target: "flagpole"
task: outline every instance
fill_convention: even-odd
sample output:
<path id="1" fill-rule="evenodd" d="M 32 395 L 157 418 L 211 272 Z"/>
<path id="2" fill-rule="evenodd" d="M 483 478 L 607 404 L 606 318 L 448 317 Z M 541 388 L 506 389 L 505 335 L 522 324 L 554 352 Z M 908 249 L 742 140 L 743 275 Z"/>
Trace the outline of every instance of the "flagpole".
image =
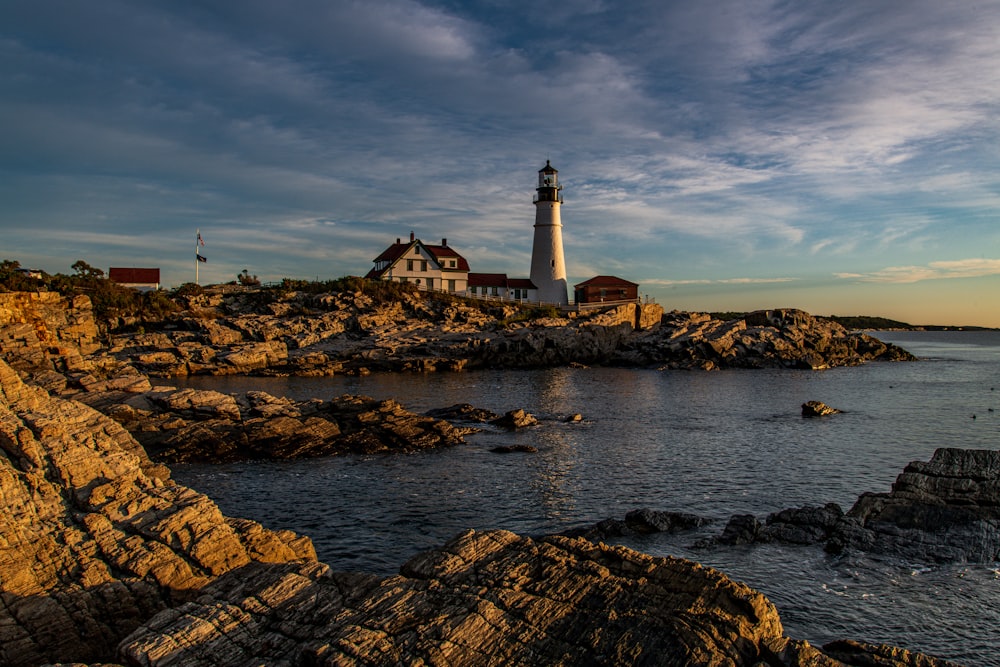
<path id="1" fill-rule="evenodd" d="M 198 229 L 196 239 L 196 281 L 196 285 L 200 285 L 199 271 L 200 269 L 200 260 L 197 258 L 200 253 L 199 247 L 200 239 L 200 229 Z"/>

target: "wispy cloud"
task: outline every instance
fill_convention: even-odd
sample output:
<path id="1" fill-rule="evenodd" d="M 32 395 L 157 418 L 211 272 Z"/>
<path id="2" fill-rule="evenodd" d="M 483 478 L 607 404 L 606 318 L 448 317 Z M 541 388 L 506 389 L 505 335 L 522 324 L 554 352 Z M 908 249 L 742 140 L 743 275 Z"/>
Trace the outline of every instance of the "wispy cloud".
<path id="1" fill-rule="evenodd" d="M 795 282 L 800 279 L 789 277 L 767 278 L 745 278 L 707 279 L 684 279 L 680 280 L 660 279 L 647 279 L 643 280 L 643 285 L 653 285 L 665 287 L 670 287 L 690 285 L 760 285 Z"/>
<path id="2" fill-rule="evenodd" d="M 891 267 L 868 273 L 855 273 L 847 272 L 834 274 L 837 278 L 876 283 L 912 283 L 929 280 L 935 280 L 982 277 L 996 275 L 1000 275 L 1000 259 L 967 259 L 961 260 L 931 262 L 924 266 L 907 266 Z"/>

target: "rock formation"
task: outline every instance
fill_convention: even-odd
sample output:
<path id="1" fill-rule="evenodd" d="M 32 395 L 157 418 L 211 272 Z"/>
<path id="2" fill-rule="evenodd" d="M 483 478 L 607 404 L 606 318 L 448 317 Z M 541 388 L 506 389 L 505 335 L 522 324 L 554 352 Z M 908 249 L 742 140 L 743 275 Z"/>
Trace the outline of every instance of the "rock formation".
<path id="1" fill-rule="evenodd" d="M 118 641 L 160 611 L 196 596 L 201 588 L 220 575 L 253 562 L 281 562 L 316 558 L 310 541 L 286 531 L 273 532 L 251 521 L 225 518 L 207 497 L 172 482 L 166 469 L 151 463 L 140 446 L 114 421 L 80 403 L 51 397 L 44 390 L 24 384 L 8 364 L 0 362 L 0 537 L 0 665 L 35 665 L 47 662 L 95 662 L 113 659 Z"/>
<path id="2" fill-rule="evenodd" d="M 618 352 L 618 360 L 636 365 L 659 365 L 665 368 L 766 368 L 821 369 L 837 366 L 857 365 L 874 360 L 913 360 L 912 355 L 890 344 L 886 344 L 863 333 L 851 333 L 835 322 L 819 319 L 795 308 L 751 312 L 744 317 L 724 322 L 704 314 L 673 312 L 665 314 L 659 328 L 637 334 Z"/>
<path id="3" fill-rule="evenodd" d="M 160 614 L 121 643 L 120 654 L 131 664 L 182 663 L 190 667 L 214 667 L 220 664 L 359 665 L 385 664 L 500 665 L 769 665 L 773 666 L 902 665 L 944 667 L 947 662 L 890 647 L 838 641 L 829 649 L 851 659 L 844 663 L 803 641 L 785 638 L 776 608 L 761 594 L 715 571 L 681 559 L 651 557 L 623 547 L 612 547 L 577 538 L 553 537 L 534 540 L 503 531 L 466 532 L 442 547 L 414 557 L 402 567 L 399 575 L 381 580 L 333 573 L 321 565 L 250 566 L 221 578 L 203 590 L 198 600 Z"/>
<path id="4" fill-rule="evenodd" d="M 286 459 L 346 454 L 409 453 L 430 448 L 465 444 L 464 435 L 477 430 L 469 427 L 456 427 L 446 421 L 412 413 L 393 400 L 378 400 L 370 397 L 345 395 L 327 401 L 316 399 L 298 402 L 254 390 L 238 397 L 214 391 L 157 387 L 142 393 L 89 395 L 82 399 L 104 411 L 125 426 L 156 460 L 168 463 L 185 462 L 225 462 L 256 459 Z"/>
<path id="5" fill-rule="evenodd" d="M 529 368 L 594 364 L 668 368 L 793 368 L 816 369 L 881 360 L 913 359 L 907 353 L 861 333 L 849 333 L 841 325 L 792 309 L 759 311 L 725 323 L 703 314 L 664 312 L 658 304 L 628 304 L 600 312 L 568 312 L 562 317 L 519 319 L 517 306 L 421 293 L 404 293 L 392 302 L 379 302 L 360 292 L 317 295 L 272 291 L 215 294 L 187 304 L 187 311 L 156 332 L 117 336 L 111 351 L 116 357 L 158 377 L 197 374 L 277 374 L 322 375 L 384 371 L 451 371 L 481 368 Z"/>
<path id="6" fill-rule="evenodd" d="M 733 515 L 721 535 L 710 542 L 733 545 L 760 542 L 783 542 L 797 544 L 822 544 L 831 553 L 851 549 L 923 562 L 993 562 L 1000 559 L 1000 451 L 942 448 L 937 450 L 929 462 L 912 461 L 898 477 L 889 493 L 863 493 L 846 514 L 835 502 L 819 507 L 790 508 L 771 514 L 763 522 L 751 515 Z"/>
<path id="7" fill-rule="evenodd" d="M 802 414 L 805 417 L 819 417 L 832 415 L 841 413 L 842 411 L 831 407 L 819 401 L 808 401 L 801 406 Z"/>
<path id="8" fill-rule="evenodd" d="M 37 327 L 34 335 L 9 336 L 29 359 L 17 370 L 36 384 L 25 383 L 13 368 L 0 360 L 0 664 L 16 667 L 55 662 L 202 665 L 239 664 L 340 665 L 426 663 L 476 665 L 640 664 L 821 665 L 861 664 L 935 666 L 948 663 L 890 647 L 842 641 L 821 650 L 784 636 L 776 610 L 760 593 L 689 561 L 654 557 L 569 536 L 531 539 L 502 531 L 469 532 L 406 563 L 398 576 L 386 578 L 333 572 L 317 561 L 310 541 L 289 531 L 272 531 L 252 521 L 224 517 L 211 499 L 171 481 L 168 469 L 149 460 L 143 448 L 119 422 L 82 403 L 49 392 L 86 398 L 126 423 L 133 419 L 158 435 L 214 421 L 239 424 L 244 434 L 256 418 L 265 432 L 286 419 L 291 430 L 334 431 L 333 420 L 318 418 L 323 402 L 296 403 L 253 391 L 241 399 L 212 392 L 155 388 L 129 365 L 108 358 L 84 359 L 87 336 L 61 345 Z M 382 429 L 380 435 L 335 423 L 362 447 L 385 447 L 384 438 L 416 439 L 448 437 L 429 416 L 423 433 L 391 403 L 349 396 L 342 400 L 357 422 Z M 918 470 L 899 491 L 934 498 L 962 497 L 965 504 L 988 505 L 996 484 L 987 480 L 979 490 L 924 479 L 928 470 Z M 634 530 L 658 529 L 680 519 L 652 512 L 633 516 Z M 886 498 L 865 506 L 865 520 L 880 521 L 893 503 Z M 275 435 L 276 451 L 300 448 L 287 429 Z M 266 323 L 252 318 L 243 324 L 248 331 L 267 332 Z M 389 326 L 389 318 L 365 320 L 365 327 Z M 201 348 L 206 366 L 219 355 Z M 236 340 L 229 333 L 214 330 L 217 340 Z M 944 476 L 959 463 L 941 461 Z"/>

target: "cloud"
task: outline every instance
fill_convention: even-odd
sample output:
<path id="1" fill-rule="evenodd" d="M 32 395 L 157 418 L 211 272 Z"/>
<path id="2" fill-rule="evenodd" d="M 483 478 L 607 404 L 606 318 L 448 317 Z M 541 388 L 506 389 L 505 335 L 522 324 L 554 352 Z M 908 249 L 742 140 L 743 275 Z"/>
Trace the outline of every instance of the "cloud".
<path id="1" fill-rule="evenodd" d="M 905 284 L 931 280 L 971 278 L 1000 275 L 1000 259 L 966 259 L 960 260 L 931 262 L 925 266 L 908 266 L 888 267 L 878 271 L 867 273 L 842 272 L 834 274 L 837 278 L 876 283 L 896 283 Z"/>
<path id="2" fill-rule="evenodd" d="M 641 282 L 645 285 L 668 287 L 691 285 L 744 285 L 773 284 L 794 282 L 798 280 L 797 278 L 788 277 L 768 278 L 752 278 L 745 277 L 741 278 L 715 279 L 697 279 L 681 280 L 659 279 L 645 279 Z"/>

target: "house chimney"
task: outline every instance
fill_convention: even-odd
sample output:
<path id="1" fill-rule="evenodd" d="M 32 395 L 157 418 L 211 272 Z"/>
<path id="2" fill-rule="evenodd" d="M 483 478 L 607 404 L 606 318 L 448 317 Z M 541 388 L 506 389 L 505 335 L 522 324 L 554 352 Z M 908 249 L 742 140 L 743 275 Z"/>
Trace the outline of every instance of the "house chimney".
<path id="1" fill-rule="evenodd" d="M 446 238 L 442 238 L 442 243 L 440 244 L 444 247 L 447 247 L 447 240 Z"/>
<path id="2" fill-rule="evenodd" d="M 401 242 L 401 240 L 398 236 L 396 239 L 396 245 L 399 245 Z"/>
<path id="3" fill-rule="evenodd" d="M 414 233 L 415 232 L 411 231 L 410 236 L 410 242 L 412 242 L 415 240 Z"/>

